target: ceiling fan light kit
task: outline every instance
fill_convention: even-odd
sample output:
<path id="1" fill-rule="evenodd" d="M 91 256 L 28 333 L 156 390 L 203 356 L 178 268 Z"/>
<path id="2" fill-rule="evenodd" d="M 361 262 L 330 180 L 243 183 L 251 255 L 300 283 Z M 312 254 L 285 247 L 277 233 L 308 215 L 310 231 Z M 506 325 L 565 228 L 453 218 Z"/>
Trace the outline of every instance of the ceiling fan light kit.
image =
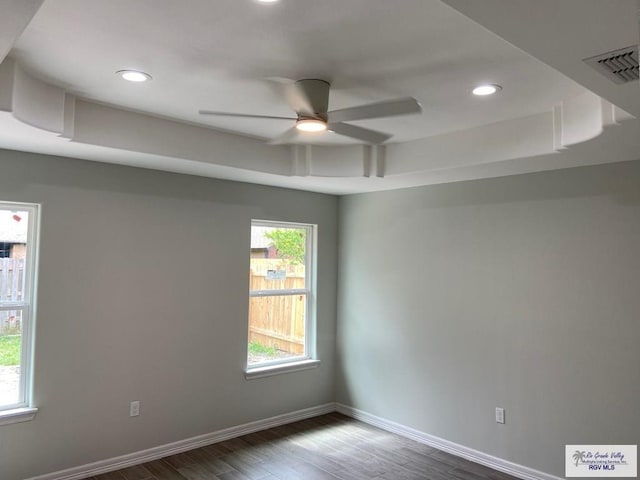
<path id="1" fill-rule="evenodd" d="M 371 104 L 332 111 L 328 111 L 330 88 L 329 82 L 319 79 L 302 79 L 285 85 L 284 99 L 291 109 L 296 113 L 297 117 L 282 117 L 201 110 L 199 114 L 246 118 L 277 119 L 288 119 L 296 121 L 295 125 L 278 137 L 271 140 L 269 144 L 285 144 L 295 142 L 300 131 L 303 135 L 328 131 L 352 138 L 367 144 L 380 144 L 391 138 L 392 135 L 343 122 L 419 113 L 423 110 L 415 98 L 409 97 L 379 102 Z"/>
<path id="2" fill-rule="evenodd" d="M 327 125 L 324 121 L 316 119 L 299 119 L 296 124 L 296 129 L 303 132 L 321 132 L 327 130 Z"/>

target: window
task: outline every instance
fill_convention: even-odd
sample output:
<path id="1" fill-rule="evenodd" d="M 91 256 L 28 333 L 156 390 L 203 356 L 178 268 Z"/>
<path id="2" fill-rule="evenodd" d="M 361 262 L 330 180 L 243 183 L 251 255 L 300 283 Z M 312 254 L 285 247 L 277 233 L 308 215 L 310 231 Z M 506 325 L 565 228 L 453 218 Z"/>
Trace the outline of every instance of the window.
<path id="1" fill-rule="evenodd" d="M 248 340 L 247 373 L 248 377 L 315 366 L 315 334 L 314 313 L 315 297 L 313 269 L 315 253 L 315 226 L 304 224 L 282 223 L 253 220 L 251 229 Z"/>
<path id="2" fill-rule="evenodd" d="M 31 365 L 33 336 L 35 268 L 38 209 L 37 205 L 0 202 L 0 244 L 2 251 L 0 258 L 0 424 L 12 423 L 32 419 L 37 409 L 31 408 Z"/>

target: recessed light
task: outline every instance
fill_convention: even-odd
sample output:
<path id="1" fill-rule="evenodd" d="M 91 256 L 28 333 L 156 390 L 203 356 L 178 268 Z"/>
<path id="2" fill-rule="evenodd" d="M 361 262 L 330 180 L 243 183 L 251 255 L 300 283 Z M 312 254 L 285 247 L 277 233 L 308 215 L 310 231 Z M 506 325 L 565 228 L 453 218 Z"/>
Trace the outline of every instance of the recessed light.
<path id="1" fill-rule="evenodd" d="M 115 73 L 120 76 L 124 79 L 131 82 L 143 82 L 148 81 L 152 79 L 151 75 L 144 72 L 133 70 L 120 70 Z"/>
<path id="2" fill-rule="evenodd" d="M 327 126 L 324 121 L 315 119 L 305 119 L 299 120 L 296 124 L 296 128 L 301 131 L 308 132 L 319 132 L 327 130 Z"/>
<path id="3" fill-rule="evenodd" d="M 278 2 L 280 0 L 255 0 L 259 3 L 264 4 L 273 4 Z"/>
<path id="4" fill-rule="evenodd" d="M 473 94 L 479 96 L 484 96 L 491 95 L 497 92 L 503 88 L 499 85 L 493 84 L 482 84 L 484 85 L 479 85 L 475 87 L 472 91 Z"/>

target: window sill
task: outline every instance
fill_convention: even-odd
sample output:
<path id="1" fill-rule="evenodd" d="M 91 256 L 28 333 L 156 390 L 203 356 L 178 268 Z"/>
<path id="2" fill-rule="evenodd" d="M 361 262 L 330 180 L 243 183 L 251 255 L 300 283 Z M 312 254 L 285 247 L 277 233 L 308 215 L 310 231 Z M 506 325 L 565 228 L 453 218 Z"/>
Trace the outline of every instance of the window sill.
<path id="1" fill-rule="evenodd" d="M 293 372 L 317 368 L 320 363 L 320 360 L 311 359 L 305 360 L 283 364 L 272 365 L 252 368 L 245 371 L 245 378 L 248 380 Z"/>
<path id="2" fill-rule="evenodd" d="M 6 425 L 16 423 L 29 421 L 33 419 L 38 411 L 37 408 L 26 407 L 24 408 L 18 408 L 4 411 L 0 411 L 0 425 Z"/>

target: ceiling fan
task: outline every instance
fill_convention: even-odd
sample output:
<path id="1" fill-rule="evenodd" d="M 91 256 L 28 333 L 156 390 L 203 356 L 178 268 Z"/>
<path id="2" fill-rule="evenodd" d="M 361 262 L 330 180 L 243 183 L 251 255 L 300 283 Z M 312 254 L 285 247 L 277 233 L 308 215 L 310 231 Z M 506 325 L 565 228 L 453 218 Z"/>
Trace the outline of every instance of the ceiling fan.
<path id="1" fill-rule="evenodd" d="M 328 104 L 330 89 L 330 84 L 324 80 L 314 79 L 302 79 L 285 86 L 285 99 L 298 117 L 285 117 L 234 113 L 205 110 L 199 110 L 200 114 L 232 117 L 289 120 L 295 120 L 295 125 L 268 143 L 272 144 L 284 144 L 289 143 L 297 136 L 298 132 L 322 132 L 327 130 L 371 144 L 380 144 L 391 138 L 391 135 L 349 124 L 343 122 L 419 113 L 423 110 L 420 105 L 414 98 L 408 97 L 332 111 L 328 111 Z"/>

